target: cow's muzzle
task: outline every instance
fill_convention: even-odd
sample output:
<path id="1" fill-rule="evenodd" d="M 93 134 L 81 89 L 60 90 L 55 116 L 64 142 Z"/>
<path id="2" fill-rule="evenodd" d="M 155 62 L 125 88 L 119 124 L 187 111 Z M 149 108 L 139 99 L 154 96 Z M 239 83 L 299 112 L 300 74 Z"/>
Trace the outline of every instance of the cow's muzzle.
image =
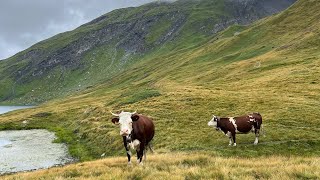
<path id="1" fill-rule="evenodd" d="M 129 134 L 130 133 L 120 132 L 120 135 L 123 136 L 128 136 Z"/>
<path id="2" fill-rule="evenodd" d="M 126 130 L 120 130 L 120 135 L 123 136 L 128 136 L 130 133 L 128 129 L 124 129 Z"/>

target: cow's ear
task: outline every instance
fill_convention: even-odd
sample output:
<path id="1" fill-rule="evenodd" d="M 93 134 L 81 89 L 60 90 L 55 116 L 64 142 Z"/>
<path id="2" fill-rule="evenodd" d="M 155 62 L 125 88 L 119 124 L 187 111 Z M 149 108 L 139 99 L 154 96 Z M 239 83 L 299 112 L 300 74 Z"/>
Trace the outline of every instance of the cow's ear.
<path id="1" fill-rule="evenodd" d="M 131 116 L 132 121 L 137 121 L 139 119 L 139 115 L 138 115 L 135 114 Z"/>
<path id="2" fill-rule="evenodd" d="M 119 124 L 119 118 L 113 118 L 112 121 L 114 124 Z"/>

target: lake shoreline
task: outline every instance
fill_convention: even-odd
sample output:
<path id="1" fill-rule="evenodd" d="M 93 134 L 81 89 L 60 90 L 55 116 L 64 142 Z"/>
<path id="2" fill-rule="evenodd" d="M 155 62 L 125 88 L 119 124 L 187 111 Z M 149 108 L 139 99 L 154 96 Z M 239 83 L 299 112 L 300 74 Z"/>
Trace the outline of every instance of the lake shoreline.
<path id="1" fill-rule="evenodd" d="M 26 106 L 22 105 L 22 106 L 17 105 L 11 106 L 0 105 L 0 115 L 8 113 L 16 110 L 27 109 L 37 107 L 35 106 Z"/>
<path id="2" fill-rule="evenodd" d="M 54 141 L 57 137 L 54 133 L 44 129 L 34 129 L 32 130 L 12 130 L 0 131 L 0 175 L 13 174 L 19 172 L 36 171 L 34 170 L 47 169 L 53 167 L 65 166 L 65 165 L 77 162 L 77 159 L 73 157 L 69 154 L 68 147 L 65 143 L 54 143 Z"/>
<path id="3" fill-rule="evenodd" d="M 0 176 L 9 175 L 21 172 L 27 172 L 47 169 L 55 167 L 60 167 L 77 162 L 79 160 L 75 158 L 70 155 L 67 144 L 63 143 L 53 143 L 54 140 L 57 139 L 55 132 L 50 131 L 46 129 L 38 129 L 34 128 L 36 129 L 7 129 L 0 131 L 0 134 L 7 133 L 7 134 L 16 133 L 26 132 L 39 131 L 43 131 L 47 133 L 50 133 L 54 138 L 50 142 L 54 145 L 60 145 L 65 148 L 64 149 L 65 153 L 66 153 L 64 158 L 60 159 L 58 157 L 58 161 L 60 161 L 60 163 L 52 164 L 50 166 L 42 167 L 31 168 L 23 170 L 12 170 L 12 171 L 5 168 L 2 166 L 7 166 L 3 159 L 5 159 L 3 154 L 0 155 L 0 166 Z M 14 111 L 19 110 L 33 108 L 36 106 L 26 106 L 22 105 L 22 106 L 18 105 L 14 106 L 6 105 L 4 106 L 0 105 L 0 116 Z M 13 148 L 11 147 L 15 140 L 13 142 L 7 139 L 2 136 L 0 136 L 0 151 L 5 149 L 6 148 Z M 13 169 L 16 167 L 10 167 Z"/>
<path id="4" fill-rule="evenodd" d="M 75 158 L 74 157 L 74 161 L 68 162 L 69 163 L 55 165 L 47 168 L 42 168 L 27 170 L 22 171 L 10 172 L 0 173 L 0 177 L 2 176 L 13 175 L 17 173 L 25 173 L 30 172 L 43 170 L 47 170 L 49 169 L 63 167 L 69 165 L 74 164 L 80 161 L 78 160 Z"/>

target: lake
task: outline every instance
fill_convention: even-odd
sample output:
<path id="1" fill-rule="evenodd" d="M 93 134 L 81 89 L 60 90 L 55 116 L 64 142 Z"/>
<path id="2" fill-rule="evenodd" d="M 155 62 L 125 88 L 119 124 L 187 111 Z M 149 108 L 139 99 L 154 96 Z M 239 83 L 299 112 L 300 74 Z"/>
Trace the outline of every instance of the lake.
<path id="1" fill-rule="evenodd" d="M 51 142 L 56 138 L 54 133 L 50 132 L 46 130 L 38 130 L 22 130 L 4 131 L 0 131 L 0 174 L 16 172 L 23 171 L 27 171 L 46 168 L 65 164 L 73 161 L 72 157 L 68 154 L 68 150 L 66 144 L 56 143 Z"/>
<path id="2" fill-rule="evenodd" d="M 75 161 L 68 153 L 68 149 L 66 144 L 56 143 L 52 143 L 56 138 L 55 134 L 46 130 L 40 129 L 33 130 L 16 130 L 0 131 L 0 175 L 2 174 L 41 169 L 57 166 L 64 165 L 68 163 Z M 32 106 L 0 106 L 0 114 L 15 110 L 20 109 L 30 108 Z"/>
<path id="3" fill-rule="evenodd" d="M 0 106 L 0 114 L 4 114 L 4 113 L 20 109 L 24 109 L 33 107 L 35 106 Z"/>

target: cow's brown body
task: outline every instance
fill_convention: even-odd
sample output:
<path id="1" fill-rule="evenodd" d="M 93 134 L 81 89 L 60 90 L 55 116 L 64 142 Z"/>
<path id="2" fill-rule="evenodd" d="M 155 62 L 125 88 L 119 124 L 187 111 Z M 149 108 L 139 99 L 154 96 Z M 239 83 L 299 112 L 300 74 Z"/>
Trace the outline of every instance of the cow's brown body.
<path id="1" fill-rule="evenodd" d="M 140 145 L 138 149 L 137 147 L 137 157 L 140 162 L 142 161 L 142 158 L 146 149 L 150 144 L 149 144 L 153 138 L 154 136 L 155 131 L 155 127 L 152 120 L 148 117 L 138 114 L 137 114 L 133 116 L 133 118 L 137 118 L 138 116 L 138 120 L 134 121 L 133 120 L 132 128 L 133 126 L 133 130 L 131 134 L 131 141 L 132 143 L 134 140 L 138 140 L 140 141 Z M 127 139 L 124 143 L 127 142 L 127 143 L 130 142 L 130 140 Z M 128 155 L 128 161 L 130 161 L 130 157 Z M 127 148 L 127 145 L 124 146 Z"/>
<path id="2" fill-rule="evenodd" d="M 113 115 L 118 116 L 117 118 L 112 118 L 112 122 L 116 124 L 119 123 L 125 124 L 127 121 L 127 125 L 124 129 L 120 131 L 121 136 L 122 134 L 124 146 L 127 152 L 128 162 L 131 163 L 131 156 L 130 147 L 136 149 L 138 162 L 142 164 L 142 157 L 145 155 L 146 147 L 148 147 L 151 149 L 150 143 L 154 136 L 155 132 L 155 127 L 153 121 L 148 117 L 140 114 L 123 112 L 118 115 L 117 114 L 113 114 Z M 119 117 L 118 119 L 119 115 L 121 119 L 121 117 L 126 116 L 125 120 L 122 120 L 122 122 L 119 122 Z M 130 132 L 127 127 L 132 125 L 132 129 Z M 130 127 L 128 128 L 131 129 Z"/>
<path id="3" fill-rule="evenodd" d="M 155 131 L 155 128 L 152 120 L 149 118 L 145 116 L 139 114 L 135 115 L 139 117 L 139 119 L 138 120 L 133 122 L 132 127 L 133 125 L 132 140 L 137 139 L 141 142 L 145 142 L 145 145 L 148 145 L 151 140 L 153 139 Z"/>
<path id="4" fill-rule="evenodd" d="M 217 122 L 216 123 L 216 129 L 219 130 L 224 131 L 222 132 L 228 136 L 229 136 L 230 142 L 229 146 L 230 145 L 232 145 L 232 140 L 231 142 L 232 139 L 235 147 L 236 145 L 236 134 L 239 133 L 248 133 L 251 131 L 255 132 L 256 138 L 254 144 L 257 144 L 261 126 L 262 124 L 262 116 L 258 113 L 252 113 L 252 114 L 236 117 L 221 118 L 219 117 L 214 116 L 213 121 Z"/>

